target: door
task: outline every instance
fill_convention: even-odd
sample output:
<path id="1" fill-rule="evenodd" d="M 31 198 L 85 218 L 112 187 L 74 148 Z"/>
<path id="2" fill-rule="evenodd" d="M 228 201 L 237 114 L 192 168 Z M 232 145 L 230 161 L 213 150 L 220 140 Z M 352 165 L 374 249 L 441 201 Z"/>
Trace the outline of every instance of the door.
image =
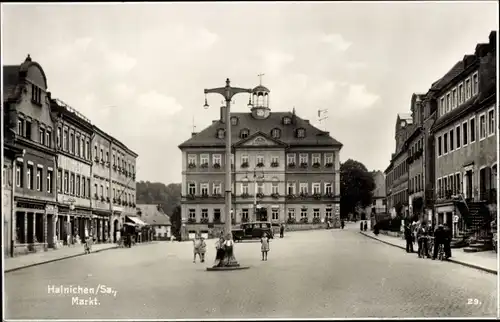
<path id="1" fill-rule="evenodd" d="M 252 236 L 253 226 L 254 225 L 248 224 L 243 226 L 244 231 L 244 235 L 247 236 Z"/>
<path id="2" fill-rule="evenodd" d="M 188 236 L 189 239 L 191 240 L 195 239 L 196 235 L 196 232 L 194 231 L 189 231 Z"/>
<path id="3" fill-rule="evenodd" d="M 467 184 L 466 193 L 466 199 L 471 199 L 472 197 L 472 191 L 473 186 L 472 177 L 472 171 L 470 170 L 466 172 L 466 180 Z"/>
<path id="4" fill-rule="evenodd" d="M 208 231 L 202 231 L 201 233 L 201 237 L 205 239 L 208 239 Z"/>
<path id="5" fill-rule="evenodd" d="M 260 217 L 260 221 L 268 221 L 267 213 L 267 209 L 263 208 L 262 207 L 260 214 L 261 214 Z"/>

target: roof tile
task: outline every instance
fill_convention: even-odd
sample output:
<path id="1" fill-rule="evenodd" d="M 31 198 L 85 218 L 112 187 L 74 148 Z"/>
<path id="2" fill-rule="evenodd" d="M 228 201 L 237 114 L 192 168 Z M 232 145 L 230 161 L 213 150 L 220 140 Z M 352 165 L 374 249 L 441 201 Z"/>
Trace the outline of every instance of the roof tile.
<path id="1" fill-rule="evenodd" d="M 158 205 L 154 204 L 138 204 L 137 207 L 140 211 L 141 215 L 140 216 L 141 220 L 150 225 L 171 225 L 171 222 L 169 216 L 159 209 L 158 210 Z"/>

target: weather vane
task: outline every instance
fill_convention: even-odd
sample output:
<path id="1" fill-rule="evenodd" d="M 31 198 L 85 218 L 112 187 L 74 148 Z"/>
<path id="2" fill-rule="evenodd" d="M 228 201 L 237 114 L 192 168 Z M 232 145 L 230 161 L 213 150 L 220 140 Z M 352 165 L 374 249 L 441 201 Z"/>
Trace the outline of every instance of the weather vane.
<path id="1" fill-rule="evenodd" d="M 260 85 L 262 85 L 262 76 L 266 75 L 263 73 L 261 73 L 257 75 L 259 78 Z"/>

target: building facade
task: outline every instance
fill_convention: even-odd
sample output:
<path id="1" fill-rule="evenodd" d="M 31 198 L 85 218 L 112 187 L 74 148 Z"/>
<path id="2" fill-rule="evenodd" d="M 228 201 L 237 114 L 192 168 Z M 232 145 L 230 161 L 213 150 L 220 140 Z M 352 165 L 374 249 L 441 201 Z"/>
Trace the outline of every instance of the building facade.
<path id="1" fill-rule="evenodd" d="M 438 113 L 436 122 L 432 130 L 435 136 L 436 152 L 435 170 L 436 174 L 436 186 L 435 223 L 440 224 L 449 224 L 453 229 L 454 233 L 473 230 L 475 231 L 488 230 L 484 228 L 496 216 L 497 162 L 497 154 L 498 144 L 497 140 L 496 73 L 496 32 L 491 32 L 488 43 L 478 44 L 473 55 L 467 55 L 460 61 L 440 80 L 433 86 L 436 90 Z"/>
<path id="2" fill-rule="evenodd" d="M 91 211 L 91 171 L 92 161 L 90 151 L 90 144 L 93 133 L 92 125 L 88 119 L 60 100 L 54 99 L 51 103 L 52 111 L 57 114 L 56 135 L 57 167 L 57 175 L 56 179 L 58 208 L 58 215 L 54 223 L 54 241 L 57 247 L 74 240 L 81 240 L 90 233 Z"/>
<path id="3" fill-rule="evenodd" d="M 14 246 L 14 253 L 22 253 L 47 248 L 51 241 L 53 222 L 57 213 L 54 174 L 56 155 L 54 147 L 54 121 L 50 106 L 50 94 L 47 90 L 47 79 L 41 66 L 28 56 L 21 65 L 3 66 L 4 76 L 4 105 L 6 128 L 7 135 L 5 139 L 11 141 L 13 146 L 24 151 L 24 157 L 17 157 L 15 169 L 15 185 L 13 209 L 15 214 L 12 219 Z"/>
<path id="4" fill-rule="evenodd" d="M 8 199 L 9 187 L 8 175 L 3 177 L 5 186 L 3 212 L 10 215 L 5 217 L 4 228 L 11 245 L 11 255 L 27 253 L 63 245 L 69 241 L 74 242 L 86 235 L 91 234 L 100 242 L 110 241 L 112 201 L 111 196 L 112 170 L 110 166 L 110 158 L 112 146 L 118 146 L 125 154 L 123 176 L 129 178 L 122 190 L 128 191 L 126 209 L 130 214 L 135 214 L 135 164 L 137 155 L 120 142 L 92 125 L 89 120 L 60 100 L 52 99 L 47 89 L 47 78 L 41 66 L 28 56 L 22 64 L 3 66 L 4 142 L 4 154 L 16 158 L 13 173 L 13 194 Z M 10 158 L 5 160 L 5 173 L 9 173 Z M 97 152 L 91 150 L 98 146 Z"/>
<path id="5" fill-rule="evenodd" d="M 171 222 L 169 216 L 163 212 L 163 209 L 159 205 L 151 204 L 137 204 L 137 214 L 143 222 L 144 222 L 154 229 L 153 238 L 156 240 L 166 240 L 170 239 L 171 235 Z"/>
<path id="6" fill-rule="evenodd" d="M 269 106 L 269 90 L 260 84 L 251 92 L 250 113 L 231 113 L 231 120 L 225 120 L 224 108 L 221 108 L 221 117 L 199 133 L 193 133 L 192 137 L 179 146 L 182 152 L 182 197 L 181 206 L 182 218 L 186 222 L 185 237 L 192 236 L 196 233 L 215 234 L 221 229 L 226 217 L 224 210 L 224 168 L 231 165 L 232 175 L 233 211 L 231 215 L 233 223 L 261 220 L 276 223 L 319 223 L 327 219 L 333 220 L 335 225 L 339 227 L 340 179 L 340 168 L 339 155 L 342 144 L 331 137 L 328 132 L 321 131 L 299 117 L 294 112 L 272 112 Z M 225 142 L 225 121 L 229 122 L 232 129 L 232 161 L 224 160 Z"/>

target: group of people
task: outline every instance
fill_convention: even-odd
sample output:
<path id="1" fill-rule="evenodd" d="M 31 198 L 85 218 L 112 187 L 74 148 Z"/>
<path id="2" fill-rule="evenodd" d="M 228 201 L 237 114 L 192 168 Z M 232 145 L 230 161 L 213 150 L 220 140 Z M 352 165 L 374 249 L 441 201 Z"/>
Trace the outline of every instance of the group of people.
<path id="1" fill-rule="evenodd" d="M 214 265 L 216 267 L 224 266 L 226 261 L 232 258 L 234 242 L 229 235 L 225 236 L 221 234 L 215 244 L 216 254 Z M 205 257 L 207 246 L 204 238 L 197 233 L 193 241 L 193 246 L 194 254 L 193 263 L 196 263 L 197 258 L 199 257 L 201 263 L 205 262 Z M 261 246 L 262 261 L 267 261 L 268 253 L 270 249 L 270 237 L 268 233 L 264 232 L 260 240 Z M 283 232 L 280 230 L 281 237 L 283 236 Z"/>
<path id="2" fill-rule="evenodd" d="M 410 253 L 414 253 L 413 245 L 416 240 L 418 247 L 417 253 L 419 258 L 427 257 L 435 260 L 438 256 L 440 246 L 443 246 L 445 259 L 451 258 L 451 244 L 452 234 L 450 229 L 447 224 L 443 225 L 439 224 L 437 228 L 433 230 L 431 225 L 424 221 L 422 223 L 414 222 L 405 226 L 404 236 L 406 241 L 406 252 Z M 431 250 L 428 243 L 433 239 L 434 243 L 433 249 Z M 430 255 L 432 250 L 432 256 Z"/>

